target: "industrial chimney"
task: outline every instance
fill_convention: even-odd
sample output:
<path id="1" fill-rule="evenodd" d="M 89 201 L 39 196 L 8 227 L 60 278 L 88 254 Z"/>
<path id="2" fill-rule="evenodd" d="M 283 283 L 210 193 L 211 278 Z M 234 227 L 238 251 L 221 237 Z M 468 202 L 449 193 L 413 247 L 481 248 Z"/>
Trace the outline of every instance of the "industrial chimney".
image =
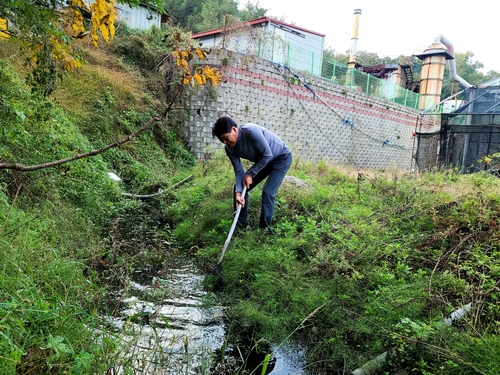
<path id="1" fill-rule="evenodd" d="M 359 22 L 361 11 L 361 9 L 354 9 L 354 21 L 352 37 L 351 42 L 351 47 L 349 61 L 348 65 L 349 69 L 351 69 L 355 68 L 355 62 L 357 50 L 358 33 L 359 29 Z"/>
<path id="2" fill-rule="evenodd" d="M 439 34 L 434 40 L 433 44 L 426 49 L 423 53 L 415 56 L 423 61 L 422 66 L 420 86 L 420 95 L 418 109 L 428 109 L 439 104 L 440 100 L 446 60 L 448 60 L 450 74 L 450 78 L 458 83 L 463 87 L 467 88 L 473 86 L 457 75 L 455 62 L 453 45 L 443 35 Z"/>

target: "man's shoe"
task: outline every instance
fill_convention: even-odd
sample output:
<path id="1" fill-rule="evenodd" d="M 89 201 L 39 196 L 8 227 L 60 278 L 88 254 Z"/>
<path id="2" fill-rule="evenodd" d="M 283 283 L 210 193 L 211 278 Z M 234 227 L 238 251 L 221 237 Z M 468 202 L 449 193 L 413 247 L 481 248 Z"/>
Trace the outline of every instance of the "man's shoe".
<path id="1" fill-rule="evenodd" d="M 252 227 L 248 224 L 243 224 L 239 222 L 237 222 L 237 224 L 236 228 L 240 231 L 246 232 L 247 231 L 252 231 Z"/>
<path id="2" fill-rule="evenodd" d="M 273 235 L 275 234 L 273 230 L 270 226 L 264 226 L 266 227 L 262 227 L 258 228 L 263 231 L 265 231 L 263 232 L 269 235 Z"/>

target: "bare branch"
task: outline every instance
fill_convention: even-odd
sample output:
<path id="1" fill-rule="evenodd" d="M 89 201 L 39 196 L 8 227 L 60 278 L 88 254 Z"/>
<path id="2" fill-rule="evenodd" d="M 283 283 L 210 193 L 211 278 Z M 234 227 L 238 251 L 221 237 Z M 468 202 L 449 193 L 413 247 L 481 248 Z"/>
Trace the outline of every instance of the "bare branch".
<path id="1" fill-rule="evenodd" d="M 162 118 L 158 117 L 154 117 L 144 124 L 136 131 L 123 138 L 119 139 L 114 142 L 107 145 L 102 148 L 89 151 L 90 152 L 75 155 L 71 157 L 41 164 L 28 166 L 16 163 L 0 163 L 0 169 L 7 169 L 21 171 L 31 171 L 53 167 L 66 163 L 100 154 L 112 148 L 120 146 L 130 141 L 154 126 Z"/>

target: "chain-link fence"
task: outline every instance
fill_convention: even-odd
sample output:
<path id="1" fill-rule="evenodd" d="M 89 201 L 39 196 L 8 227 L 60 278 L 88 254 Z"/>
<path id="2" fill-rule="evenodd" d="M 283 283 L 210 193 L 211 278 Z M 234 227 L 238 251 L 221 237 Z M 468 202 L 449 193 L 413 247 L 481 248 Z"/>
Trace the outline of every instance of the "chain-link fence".
<path id="1" fill-rule="evenodd" d="M 471 173 L 488 169 L 488 165 L 481 161 L 485 156 L 500 152 L 500 126 L 496 125 L 483 126 L 473 125 L 443 125 L 439 132 L 418 134 L 418 146 L 415 158 L 419 170 L 431 170 L 437 167 L 452 167 L 463 173 Z"/>
<path id="2" fill-rule="evenodd" d="M 322 77 L 344 86 L 363 92 L 368 95 L 377 96 L 381 98 L 395 102 L 402 105 L 417 109 L 419 98 L 419 94 L 411 91 L 401 86 L 373 76 L 358 70 L 348 68 L 348 66 L 338 63 L 337 61 L 324 58 L 322 68 Z"/>
<path id="3" fill-rule="evenodd" d="M 452 167 L 463 173 L 471 173 L 489 169 L 492 167 L 484 162 L 484 157 L 495 154 L 500 152 L 500 95 L 500 87 L 489 87 L 485 88 L 471 88 L 465 92 L 466 104 L 454 112 L 440 114 L 441 123 L 440 130 L 432 133 L 417 133 L 418 147 L 415 156 L 416 164 L 420 170 L 428 170 L 438 167 Z"/>

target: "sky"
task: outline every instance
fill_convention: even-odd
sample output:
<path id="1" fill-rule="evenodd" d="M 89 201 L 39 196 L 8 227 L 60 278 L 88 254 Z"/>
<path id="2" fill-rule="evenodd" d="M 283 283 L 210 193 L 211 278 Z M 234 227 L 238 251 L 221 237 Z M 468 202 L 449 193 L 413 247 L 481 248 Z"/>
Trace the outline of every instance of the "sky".
<path id="1" fill-rule="evenodd" d="M 500 53 L 497 40 L 500 33 L 500 2 L 489 0 L 478 0 L 466 2 L 459 1 L 427 0 L 399 2 L 384 2 L 373 0 L 340 1 L 310 0 L 253 0 L 252 3 L 268 10 L 267 15 L 318 33 L 325 34 L 325 48 L 331 48 L 337 53 L 344 53 L 351 48 L 354 22 L 354 9 L 361 9 L 359 22 L 357 50 L 376 53 L 380 57 L 419 54 L 433 43 L 435 36 L 441 34 L 452 44 L 456 52 L 473 52 L 472 61 L 480 61 L 485 66 L 480 72 L 485 73 L 491 70 L 500 71 Z"/>

